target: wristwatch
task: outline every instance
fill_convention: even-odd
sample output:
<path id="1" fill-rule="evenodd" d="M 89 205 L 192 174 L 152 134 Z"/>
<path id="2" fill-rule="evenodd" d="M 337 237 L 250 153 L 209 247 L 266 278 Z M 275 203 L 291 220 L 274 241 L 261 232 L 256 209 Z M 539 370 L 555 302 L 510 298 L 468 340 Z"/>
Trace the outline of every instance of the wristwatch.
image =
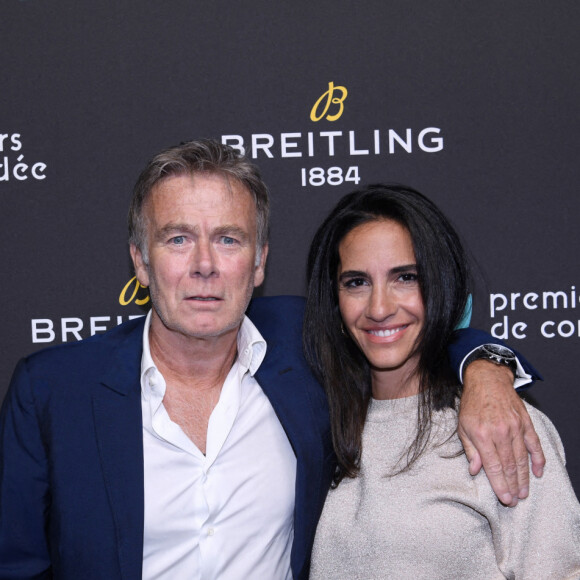
<path id="1" fill-rule="evenodd" d="M 476 360 L 487 360 L 495 364 L 508 367 L 513 373 L 515 379 L 517 376 L 517 364 L 515 355 L 509 348 L 494 344 L 485 344 L 474 350 L 467 358 L 463 366 L 464 370 L 472 362 Z"/>

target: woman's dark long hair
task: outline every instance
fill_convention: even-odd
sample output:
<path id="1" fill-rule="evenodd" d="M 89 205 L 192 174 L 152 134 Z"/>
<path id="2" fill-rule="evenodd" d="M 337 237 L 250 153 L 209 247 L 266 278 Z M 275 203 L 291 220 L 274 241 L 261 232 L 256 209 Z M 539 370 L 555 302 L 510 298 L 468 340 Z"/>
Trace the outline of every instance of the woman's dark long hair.
<path id="1" fill-rule="evenodd" d="M 453 406 L 461 387 L 451 372 L 447 356 L 447 346 L 463 316 L 468 300 L 470 278 L 467 259 L 458 235 L 447 219 L 434 203 L 413 188 L 395 184 L 375 184 L 354 192 L 343 197 L 318 229 L 311 244 L 307 268 L 308 289 L 303 338 L 306 357 L 319 381 L 324 385 L 329 402 L 333 441 L 338 460 L 338 466 L 334 481 L 335 486 L 345 477 L 355 477 L 359 470 L 363 429 L 371 395 L 371 379 L 369 363 L 354 341 L 343 332 L 338 300 L 339 245 L 346 235 L 359 225 L 376 220 L 393 220 L 409 230 L 416 260 L 419 284 L 425 311 L 425 321 L 415 347 L 419 360 L 416 372 L 420 382 L 419 411 L 417 437 L 408 451 L 406 468 L 422 454 L 429 440 L 432 411 Z"/>

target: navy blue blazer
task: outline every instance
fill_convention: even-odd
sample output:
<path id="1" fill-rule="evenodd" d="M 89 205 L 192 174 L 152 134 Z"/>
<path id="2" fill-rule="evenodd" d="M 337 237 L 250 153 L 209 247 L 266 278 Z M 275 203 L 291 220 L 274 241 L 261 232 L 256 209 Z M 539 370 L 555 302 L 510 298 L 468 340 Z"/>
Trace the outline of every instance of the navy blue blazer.
<path id="1" fill-rule="evenodd" d="M 18 364 L 0 414 L 0 579 L 60 578 L 74 580 L 141 579 L 143 540 L 143 454 L 140 379 L 143 319 L 130 321 L 106 333 L 75 343 L 50 348 L 25 358 Z M 298 579 L 307 579 L 315 530 L 332 477 L 334 463 L 326 399 L 302 358 L 301 339 L 303 300 L 294 296 L 255 299 L 247 312 L 268 343 L 267 354 L 256 376 L 286 432 L 297 458 L 294 540 L 291 557 L 293 576 Z M 454 351 L 457 359 L 490 338 L 465 334 Z"/>

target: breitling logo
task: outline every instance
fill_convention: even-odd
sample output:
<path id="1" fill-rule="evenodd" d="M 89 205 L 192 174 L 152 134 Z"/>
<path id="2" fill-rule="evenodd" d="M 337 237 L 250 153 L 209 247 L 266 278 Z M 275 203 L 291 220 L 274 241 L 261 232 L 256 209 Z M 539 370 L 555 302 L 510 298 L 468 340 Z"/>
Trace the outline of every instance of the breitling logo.
<path id="1" fill-rule="evenodd" d="M 135 276 L 129 280 L 122 290 L 119 296 L 119 305 L 125 306 L 133 302 L 140 306 L 147 304 L 151 298 L 148 293 L 141 297 L 138 296 L 140 290 L 146 290 L 146 287 L 141 284 L 137 279 Z M 133 289 L 131 294 L 130 292 L 132 287 Z"/>
<path id="2" fill-rule="evenodd" d="M 333 82 L 329 82 L 328 89 L 325 93 L 322 94 L 311 109 L 310 118 L 313 122 L 317 122 L 324 118 L 327 120 L 332 122 L 338 120 L 344 112 L 344 102 L 349 94 L 345 86 L 335 86 Z M 337 111 L 333 114 L 328 113 L 332 105 L 338 106 L 338 111 L 334 107 L 332 112 Z M 318 112 L 322 107 L 322 112 Z M 335 96 L 337 94 L 340 96 Z"/>
<path id="3" fill-rule="evenodd" d="M 359 167 L 366 157 L 382 155 L 397 155 L 419 153 L 433 154 L 444 150 L 444 138 L 441 127 L 433 126 L 408 126 L 402 125 L 398 128 L 367 128 L 360 130 L 338 126 L 330 127 L 324 123 L 316 130 L 307 130 L 313 127 L 302 124 L 287 131 L 272 133 L 261 132 L 248 135 L 234 134 L 221 134 L 221 142 L 230 146 L 241 154 L 263 163 L 266 159 L 286 159 L 301 158 L 305 161 L 299 169 L 299 184 L 304 187 L 338 186 L 351 181 L 355 186 L 364 178 Z M 310 109 L 309 122 L 316 123 L 322 120 L 334 122 L 342 118 L 349 93 L 345 86 L 337 85 L 332 81 Z"/>

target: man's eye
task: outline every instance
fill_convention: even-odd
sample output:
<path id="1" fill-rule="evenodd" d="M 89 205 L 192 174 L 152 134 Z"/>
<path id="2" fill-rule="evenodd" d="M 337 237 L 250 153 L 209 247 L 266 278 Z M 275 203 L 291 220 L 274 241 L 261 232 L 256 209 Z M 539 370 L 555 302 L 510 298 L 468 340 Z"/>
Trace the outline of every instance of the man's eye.
<path id="1" fill-rule="evenodd" d="M 177 237 L 173 237 L 170 241 L 173 245 L 183 245 L 185 241 L 185 237 L 183 236 L 175 236 Z"/>
<path id="2" fill-rule="evenodd" d="M 233 245 L 237 242 L 236 241 L 234 238 L 227 236 L 222 236 L 221 240 L 224 245 Z"/>

